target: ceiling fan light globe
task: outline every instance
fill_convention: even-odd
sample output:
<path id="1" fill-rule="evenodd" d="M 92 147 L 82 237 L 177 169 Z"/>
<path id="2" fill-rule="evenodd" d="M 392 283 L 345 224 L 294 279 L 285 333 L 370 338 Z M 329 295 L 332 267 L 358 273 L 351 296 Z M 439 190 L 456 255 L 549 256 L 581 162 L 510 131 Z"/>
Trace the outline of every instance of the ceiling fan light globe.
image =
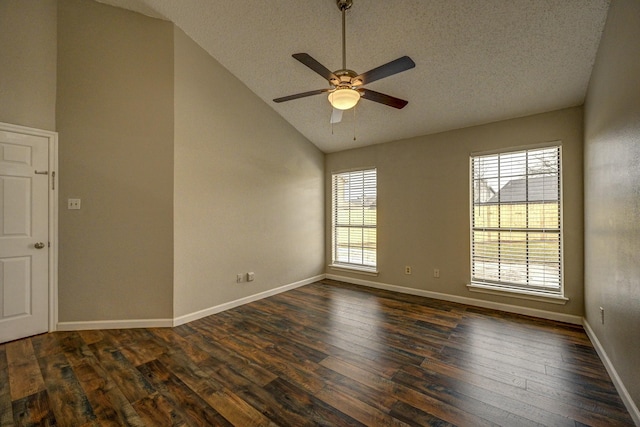
<path id="1" fill-rule="evenodd" d="M 337 109 L 342 110 L 347 110 L 353 108 L 358 102 L 360 98 L 360 93 L 354 89 L 348 88 L 339 88 L 332 92 L 328 95 L 328 99 L 332 106 Z"/>

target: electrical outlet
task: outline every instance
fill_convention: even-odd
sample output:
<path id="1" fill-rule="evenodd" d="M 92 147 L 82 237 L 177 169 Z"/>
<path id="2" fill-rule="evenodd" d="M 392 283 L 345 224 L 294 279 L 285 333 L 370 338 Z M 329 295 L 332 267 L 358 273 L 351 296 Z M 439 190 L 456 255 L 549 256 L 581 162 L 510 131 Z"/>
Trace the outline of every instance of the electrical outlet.
<path id="1" fill-rule="evenodd" d="M 439 278 L 440 276 L 440 270 L 438 269 L 434 269 L 433 276 L 435 278 Z"/>
<path id="2" fill-rule="evenodd" d="M 241 274 L 237 274 L 236 278 L 236 282 L 239 283 L 241 283 L 243 280 L 243 275 Z"/>
<path id="3" fill-rule="evenodd" d="M 247 281 L 249 282 L 254 281 L 255 277 L 255 276 L 254 272 L 248 272 L 247 275 Z"/>
<path id="4" fill-rule="evenodd" d="M 601 318 L 601 324 L 604 324 L 605 318 L 605 314 L 604 307 L 599 307 Z"/>
<path id="5" fill-rule="evenodd" d="M 68 209 L 71 210 L 77 210 L 81 209 L 81 199 L 68 199 Z"/>
<path id="6" fill-rule="evenodd" d="M 411 266 L 405 266 L 405 273 L 406 275 L 410 275 L 412 274 L 412 270 Z"/>

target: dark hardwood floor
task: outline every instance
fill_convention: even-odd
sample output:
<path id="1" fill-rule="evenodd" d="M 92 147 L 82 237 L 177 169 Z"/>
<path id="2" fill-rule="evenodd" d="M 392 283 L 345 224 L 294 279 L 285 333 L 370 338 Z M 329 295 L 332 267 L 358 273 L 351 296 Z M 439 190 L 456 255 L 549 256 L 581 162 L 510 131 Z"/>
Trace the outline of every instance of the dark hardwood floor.
<path id="1" fill-rule="evenodd" d="M 0 425 L 104 426 L 109 425 L 162 426 L 364 425 L 373 426 L 416 425 L 501 426 L 597 426 L 634 425 L 590 342 L 581 327 L 324 280 L 175 328 L 61 332 L 47 334 L 0 345 Z"/>

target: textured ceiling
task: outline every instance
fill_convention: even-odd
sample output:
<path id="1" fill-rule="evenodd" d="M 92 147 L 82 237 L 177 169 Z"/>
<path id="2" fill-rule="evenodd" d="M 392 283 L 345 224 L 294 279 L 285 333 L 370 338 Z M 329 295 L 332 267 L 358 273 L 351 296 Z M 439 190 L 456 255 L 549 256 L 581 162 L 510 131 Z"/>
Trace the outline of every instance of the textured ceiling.
<path id="1" fill-rule="evenodd" d="M 306 52 L 332 71 L 341 68 L 341 16 L 334 0 L 280 0 L 258 1 L 200 0 L 100 0 L 105 3 L 172 21 L 291 124 L 324 152 L 332 152 L 580 105 L 584 99 L 609 4 L 609 0 L 354 0 L 353 8 L 347 11 L 347 68 L 362 73 L 404 55 L 410 56 L 416 64 L 415 68 L 372 83 L 365 87 L 410 101 L 404 109 L 399 110 L 362 99 L 354 112 L 345 112 L 342 122 L 332 127 L 329 123 L 332 109 L 324 94 L 277 104 L 272 99 L 291 94 L 329 87 L 324 79 L 291 57 L 293 53 Z"/>

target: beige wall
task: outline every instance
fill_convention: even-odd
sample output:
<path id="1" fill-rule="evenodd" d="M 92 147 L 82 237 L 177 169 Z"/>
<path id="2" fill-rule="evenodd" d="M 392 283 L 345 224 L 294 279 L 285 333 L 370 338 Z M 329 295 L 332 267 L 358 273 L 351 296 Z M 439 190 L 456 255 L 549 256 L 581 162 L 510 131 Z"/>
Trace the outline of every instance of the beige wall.
<path id="1" fill-rule="evenodd" d="M 0 51 L 3 69 L 0 75 L 0 120 L 59 131 L 60 218 L 59 223 L 59 321 L 72 322 L 173 318 L 174 298 L 177 315 L 183 315 L 324 273 L 323 154 L 181 32 L 175 32 L 172 24 L 94 2 L 77 0 L 7 1 L 0 2 Z M 256 272 L 255 282 L 235 285 L 236 273 Z M 174 295 L 174 147 L 176 190 L 175 299 Z M 66 209 L 67 198 L 82 198 L 82 210 L 72 211 Z"/>
<path id="2" fill-rule="evenodd" d="M 173 24 L 90 1 L 64 0 L 58 3 L 58 76 L 57 129 L 59 133 L 60 206 L 59 217 L 59 316 L 60 322 L 100 320 L 157 319 L 172 318 L 173 235 Z M 66 210 L 66 199 L 82 198 L 82 210 Z"/>
<path id="3" fill-rule="evenodd" d="M 323 154 L 181 31 L 175 30 L 175 178 L 174 201 L 175 229 L 174 312 L 177 317 L 318 275 L 324 273 Z M 255 282 L 236 284 L 236 273 L 255 272 Z"/>
<path id="4" fill-rule="evenodd" d="M 587 321 L 595 333 L 636 405 L 640 406 L 640 147 L 640 0 L 617 0 L 612 2 L 588 91 L 585 110 L 585 309 Z M 602 305 L 605 310 L 605 323 L 601 323 L 599 309 Z"/>
<path id="5" fill-rule="evenodd" d="M 56 0 L 27 1 L 23 0 L 1 0 L 0 5 L 0 121 L 25 126 L 55 131 L 56 75 Z"/>
<path id="6" fill-rule="evenodd" d="M 331 223 L 330 173 L 348 169 L 375 166 L 378 171 L 378 277 L 363 276 L 327 268 L 327 273 L 456 296 L 478 299 L 579 316 L 583 315 L 583 283 L 582 118 L 582 109 L 578 107 L 516 119 L 326 155 L 325 201 L 326 229 L 326 260 L 331 261 Z M 470 280 L 469 193 L 469 154 L 475 152 L 522 146 L 556 140 L 562 140 L 563 154 L 565 281 L 565 294 L 570 300 L 566 306 L 469 292 L 466 286 Z M 404 275 L 405 265 L 412 266 L 412 275 Z M 440 278 L 433 278 L 434 268 L 440 269 Z"/>

